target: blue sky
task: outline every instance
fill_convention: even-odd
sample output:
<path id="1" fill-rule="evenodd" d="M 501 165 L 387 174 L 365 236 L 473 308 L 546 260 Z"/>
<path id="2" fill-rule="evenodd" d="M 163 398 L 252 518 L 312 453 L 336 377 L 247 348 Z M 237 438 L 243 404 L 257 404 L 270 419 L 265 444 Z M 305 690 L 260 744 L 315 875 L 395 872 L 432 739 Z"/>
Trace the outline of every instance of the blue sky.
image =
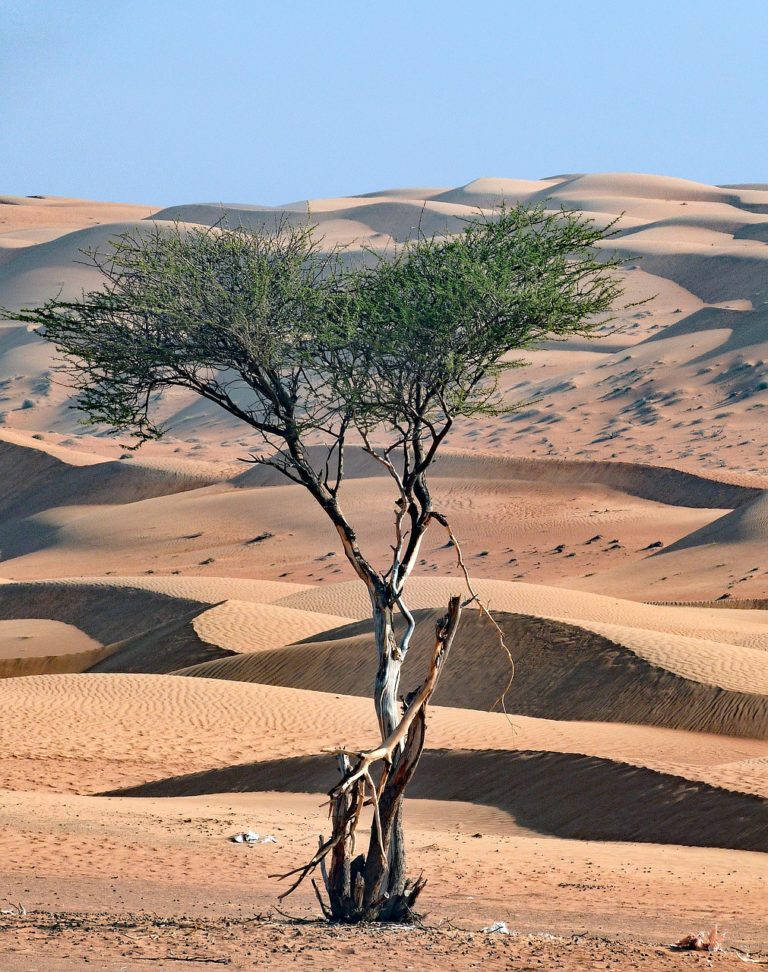
<path id="1" fill-rule="evenodd" d="M 484 175 L 532 178 L 577 171 L 635 171 L 680 176 L 708 182 L 768 182 L 768 55 L 768 0 L 547 0 L 464 0 L 383 0 L 281 0 L 0 0 L 0 193 L 69 195 L 162 205 L 195 201 L 277 203 L 399 186 L 458 185 Z"/>

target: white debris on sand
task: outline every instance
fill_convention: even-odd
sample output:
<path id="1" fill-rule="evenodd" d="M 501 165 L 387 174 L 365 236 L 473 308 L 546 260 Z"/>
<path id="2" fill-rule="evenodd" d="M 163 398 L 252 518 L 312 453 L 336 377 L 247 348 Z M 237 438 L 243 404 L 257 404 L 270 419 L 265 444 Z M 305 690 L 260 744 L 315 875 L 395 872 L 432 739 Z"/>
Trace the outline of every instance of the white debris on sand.
<path id="1" fill-rule="evenodd" d="M 491 933 L 507 935 L 513 934 L 509 929 L 505 922 L 501 921 L 497 921 L 481 930 L 485 933 Z"/>
<path id="2" fill-rule="evenodd" d="M 238 843 L 243 843 L 251 845 L 259 843 L 264 844 L 274 844 L 278 843 L 277 838 L 270 834 L 261 837 L 258 833 L 251 831 L 246 831 L 234 835 L 229 839 L 233 842 Z"/>

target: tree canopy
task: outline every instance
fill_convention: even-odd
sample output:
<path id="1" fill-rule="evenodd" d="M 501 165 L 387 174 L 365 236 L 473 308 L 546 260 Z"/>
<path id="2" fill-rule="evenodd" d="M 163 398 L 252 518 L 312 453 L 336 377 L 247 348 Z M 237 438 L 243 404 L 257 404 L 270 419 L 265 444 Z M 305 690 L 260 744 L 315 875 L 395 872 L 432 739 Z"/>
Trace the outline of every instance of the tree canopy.
<path id="1" fill-rule="evenodd" d="M 588 334 L 621 292 L 613 270 L 620 261 L 593 249 L 608 233 L 578 214 L 517 206 L 471 221 L 457 237 L 417 237 L 391 253 L 377 255 L 371 268 L 349 268 L 340 249 L 324 251 L 311 225 L 277 221 L 273 229 L 257 232 L 223 226 L 208 228 L 158 222 L 119 236 L 103 251 L 86 254 L 104 276 L 104 287 L 70 302 L 55 300 L 12 316 L 41 325 L 41 333 L 57 346 L 78 389 L 78 405 L 90 420 L 147 439 L 163 434 L 152 412 L 158 396 L 166 387 L 186 388 L 224 408 L 262 434 L 283 441 L 310 431 L 337 434 L 341 426 L 406 428 L 435 419 L 436 424 L 505 407 L 498 393 L 498 377 L 516 362 L 509 359 L 546 338 Z"/>

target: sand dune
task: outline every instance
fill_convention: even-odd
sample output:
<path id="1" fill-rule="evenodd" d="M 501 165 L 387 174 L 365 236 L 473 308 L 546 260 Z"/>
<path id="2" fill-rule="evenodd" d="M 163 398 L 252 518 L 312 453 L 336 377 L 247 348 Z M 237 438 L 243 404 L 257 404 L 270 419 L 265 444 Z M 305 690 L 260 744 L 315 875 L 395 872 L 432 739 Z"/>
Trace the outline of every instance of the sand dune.
<path id="1" fill-rule="evenodd" d="M 23 657 L 34 658 L 46 653 L 46 645 L 54 641 L 58 643 L 62 654 L 82 651 L 89 648 L 98 647 L 97 643 L 82 632 L 71 626 L 59 622 L 27 619 L 0 622 L 0 658 L 4 661 Z"/>
<path id="2" fill-rule="evenodd" d="M 213 463 L 185 463 L 163 457 L 149 463 L 101 462 L 81 472 L 65 467 L 60 481 L 43 477 L 37 491 L 11 493 L 13 515 L 0 528 L 4 573 L 15 578 L 48 578 L 64 571 L 67 575 L 173 573 L 272 578 L 277 581 L 315 584 L 352 577 L 352 571 L 338 551 L 338 538 L 325 517 L 299 485 L 276 486 L 273 471 L 250 470 L 231 479 L 227 465 L 217 471 Z M 727 504 L 756 495 L 754 486 L 685 476 L 671 471 L 634 470 L 630 467 L 600 469 L 598 465 L 500 462 L 492 457 L 450 453 L 438 468 L 432 489 L 441 509 L 449 515 L 475 575 L 548 582 L 605 570 L 647 558 L 649 544 L 667 544 L 723 515 L 705 504 Z M 352 448 L 350 458 L 351 477 L 344 487 L 342 502 L 374 560 L 383 563 L 390 553 L 394 486 L 386 476 L 366 476 L 373 461 Z M 454 553 L 446 548 L 444 532 L 436 527 L 427 538 L 421 572 L 457 573 Z M 642 496 L 665 495 L 691 504 L 683 508 Z"/>
<path id="3" fill-rule="evenodd" d="M 630 299 L 655 298 L 620 315 L 619 329 L 604 341 L 612 361 L 573 362 L 566 384 L 555 351 L 536 354 L 530 367 L 514 375 L 519 400 L 533 400 L 553 386 L 554 411 L 539 403 L 505 419 L 457 426 L 453 445 L 478 446 L 497 453 L 650 462 L 693 471 L 728 467 L 749 472 L 764 472 L 766 455 L 758 433 L 765 394 L 763 376 L 764 311 L 768 193 L 764 187 L 720 187 L 660 176 L 626 173 L 564 175 L 538 181 L 487 177 L 453 189 L 387 189 L 362 196 L 297 202 L 275 207 L 191 203 L 157 212 L 159 222 L 177 217 L 210 225 L 226 211 L 232 219 L 256 226 L 280 217 L 305 220 L 308 207 L 330 243 L 386 246 L 413 233 L 420 220 L 426 233 L 456 230 L 462 217 L 497 206 L 501 199 L 576 207 L 605 223 L 620 216 L 619 235 L 610 244 L 630 257 L 625 275 Z M 94 281 L 72 261 L 81 246 L 97 243 L 136 223 L 136 212 L 113 211 L 123 222 L 77 230 L 54 239 L 13 237 L 0 272 L 0 305 L 13 306 L 52 295 L 62 283 L 74 293 Z M 24 330 L 11 327 L 0 344 L 0 372 L 9 375 L 12 406 L 5 421 L 20 428 L 62 431 L 77 429 L 61 395 L 43 383 L 51 362 L 48 350 Z M 214 451 L 220 439 L 239 434 L 229 418 L 202 408 L 189 413 L 190 401 L 182 396 L 164 405 L 178 444 L 202 432 L 202 447 Z M 2 207 L 8 232 L 27 233 L 40 226 L 39 217 L 62 220 L 62 229 L 71 228 L 70 211 L 90 204 L 59 200 L 14 200 L 21 204 Z M 715 307 L 732 313 L 720 333 L 691 322 L 697 353 L 683 354 L 692 342 L 663 345 L 659 339 L 693 314 Z M 626 362 L 627 351 L 651 338 L 654 348 L 646 361 Z M 722 412 L 729 412 L 729 442 L 719 440 Z M 17 408 L 25 400 L 35 402 L 34 408 Z"/>
<path id="4" fill-rule="evenodd" d="M 173 620 L 162 623 L 131 637 L 106 646 L 87 669 L 88 673 L 126 673 L 163 674 L 174 671 L 181 666 L 202 664 L 228 656 L 232 653 L 198 636 L 194 624 L 195 620 L 205 608 L 198 607 Z"/>
<path id="5" fill-rule="evenodd" d="M 135 578 L 82 578 L 26 584 L 5 583 L 0 594 L 0 616 L 11 620 L 3 622 L 11 633 L 19 625 L 36 625 L 41 643 L 50 646 L 30 653 L 55 656 L 45 662 L 26 660 L 0 665 L 0 674 L 21 675 L 45 672 L 71 671 L 166 672 L 237 652 L 277 647 L 339 625 L 345 619 L 261 603 L 303 588 L 298 585 L 229 579 L 139 577 Z M 83 641 L 75 647 L 60 647 L 54 632 L 71 631 Z M 76 662 L 71 652 L 94 648 L 79 656 Z M 226 600 L 233 593 L 238 593 L 243 600 Z M 75 625 L 90 633 L 96 641 L 79 631 Z"/>
<path id="6" fill-rule="evenodd" d="M 0 678 L 34 675 L 84 671 L 101 653 L 102 647 L 97 641 L 75 627 L 61 622 L 37 619 L 0 620 Z"/>
<path id="7" fill-rule="evenodd" d="M 105 648 L 102 657 L 87 669 L 96 672 L 118 672 L 167 673 L 239 654 L 273 650 L 297 640 L 338 626 L 346 619 L 248 601 L 229 600 L 210 608 L 197 608 L 187 614 Z"/>
<path id="8" fill-rule="evenodd" d="M 660 552 L 635 566 L 631 573 L 620 567 L 603 575 L 598 589 L 618 594 L 640 592 L 663 599 L 693 599 L 700 596 L 715 598 L 740 597 L 766 574 L 764 557 L 768 536 L 768 492 L 761 492 L 756 497 L 729 513 L 677 540 Z M 595 590 L 594 580 L 575 579 L 574 586 Z"/>
<path id="9" fill-rule="evenodd" d="M 768 696 L 768 659 L 760 649 L 766 634 L 757 635 L 758 643 L 755 647 L 723 643 L 666 633 L 661 638 L 656 632 L 617 625 L 582 622 L 582 626 L 628 648 L 651 664 L 687 678 L 730 691 L 751 693 Z"/>
<path id="10" fill-rule="evenodd" d="M 136 221 L 115 222 L 74 231 L 49 241 L 16 251 L 12 259 L 0 267 L 0 305 L 12 310 L 38 305 L 61 291 L 61 300 L 76 299 L 84 289 L 96 289 L 100 283 L 100 276 L 95 268 L 83 264 L 83 251 L 105 249 L 108 241 L 122 234 L 147 228 L 151 225 L 137 219 Z"/>
<path id="11" fill-rule="evenodd" d="M 34 239 L 37 233 L 57 231 L 61 233 L 102 223 L 112 224 L 119 221 L 143 219 L 151 215 L 155 207 L 131 204 L 103 202 L 51 196 L 30 196 L 24 197 L 0 195 L 0 233 Z"/>
<path id="12" fill-rule="evenodd" d="M 0 495 L 0 511 L 5 519 L 28 517 L 46 509 L 76 504 L 80 506 L 131 503 L 147 498 L 202 487 L 225 479 L 228 471 L 227 465 L 162 458 L 125 461 L 105 461 L 81 452 L 67 450 L 36 441 L 16 433 L 3 433 L 0 437 L 0 471 L 2 475 L 2 491 Z"/>
<path id="13" fill-rule="evenodd" d="M 670 553 L 692 547 L 714 544 L 730 544 L 741 541 L 745 541 L 765 544 L 768 540 L 768 492 L 764 492 L 726 516 L 672 544 L 665 552 Z"/>
<path id="14" fill-rule="evenodd" d="M 514 662 L 514 677 L 506 697 L 507 711 L 545 718 L 643 724 L 768 739 L 768 656 L 760 650 L 661 633 L 583 622 L 579 625 L 496 612 Z M 180 670 L 182 675 L 226 679 L 369 697 L 377 667 L 370 622 L 361 622 L 318 636 L 305 643 L 251 655 L 226 658 Z M 512 674 L 508 658 L 489 623 L 476 612 L 467 612 L 458 633 L 451 657 L 434 698 L 439 705 L 489 710 L 497 707 Z M 440 612 L 417 612 L 419 624 L 403 669 L 403 692 L 416 687 L 422 679 L 433 642 L 433 624 Z"/>
<path id="15" fill-rule="evenodd" d="M 86 793 L 146 781 L 178 772 L 182 768 L 192 771 L 247 761 L 257 752 L 267 758 L 298 755 L 341 740 L 337 733 L 373 740 L 376 729 L 369 705 L 358 699 L 341 699 L 335 707 L 339 722 L 329 726 L 324 716 L 328 699 L 320 693 L 299 693 L 270 687 L 159 675 L 123 674 L 87 674 L 5 679 L 0 682 L 0 705 L 6 716 L 3 723 L 3 753 L 0 757 L 0 774 L 6 787 L 46 789 Z"/>
<path id="16" fill-rule="evenodd" d="M 160 625 L 175 621 L 181 616 L 203 606 L 194 600 L 130 586 L 51 581 L 43 583 L 17 584 L 11 582 L 0 585 L 0 618 L 7 620 L 42 618 L 75 626 L 105 646 L 147 631 Z"/>
<path id="17" fill-rule="evenodd" d="M 50 585 L 58 589 L 70 586 L 94 588 L 121 589 L 126 588 L 152 592 L 171 598 L 192 601 L 202 604 L 217 604 L 233 596 L 237 600 L 270 603 L 288 595 L 309 589 L 309 585 L 302 585 L 282 581 L 221 577 L 140 575 L 142 576 L 86 576 L 34 581 L 19 586 L 33 597 L 36 590 Z"/>
<path id="18" fill-rule="evenodd" d="M 301 611 L 272 604 L 259 604 L 247 601 L 230 600 L 200 614 L 193 621 L 194 630 L 206 642 L 235 652 L 250 653 L 290 643 L 344 624 L 344 618 L 307 611 Z"/>
<path id="19" fill-rule="evenodd" d="M 376 738 L 375 721 L 370 700 L 268 686 L 161 675 L 87 674 L 6 679 L 0 682 L 0 694 L 7 717 L 4 726 L 5 749 L 0 764 L 6 786 L 84 793 L 136 785 L 186 772 L 216 769 L 251 761 L 257 754 L 259 761 L 309 755 L 343 742 L 355 747 Z M 516 716 L 511 726 L 505 715 L 437 707 L 430 711 L 429 746 L 438 749 L 500 750 L 543 750 L 599 757 L 718 785 L 718 765 L 738 762 L 755 759 L 750 788 L 755 792 L 765 793 L 765 773 L 758 768 L 765 753 L 765 742 L 640 727 L 543 721 Z M 43 713 L 48 714 L 33 735 L 27 727 Z"/>
<path id="20" fill-rule="evenodd" d="M 300 585 L 221 578 L 146 577 L 78 578 L 17 584 L 10 581 L 0 585 L 0 616 L 8 623 L 27 623 L 24 619 L 48 619 L 39 621 L 42 632 L 47 624 L 77 628 L 106 647 L 106 653 L 114 656 L 119 646 L 122 660 L 129 654 L 135 667 L 124 670 L 150 671 L 169 670 L 222 654 L 215 649 L 246 650 L 260 641 L 273 647 L 340 624 L 341 618 L 271 606 L 267 602 L 303 589 Z M 179 654 L 174 663 L 158 669 L 157 660 L 165 657 L 167 646 L 162 645 L 174 630 Z M 210 612 L 211 605 L 223 602 L 234 593 L 241 598 Z M 202 650 L 204 655 L 195 658 L 182 652 Z"/>
<path id="21" fill-rule="evenodd" d="M 765 632 L 768 620 L 762 610 L 740 611 L 725 611 L 715 608 L 693 607 L 667 607 L 623 600 L 618 598 L 548 586 L 482 579 L 476 582 L 476 589 L 493 610 L 575 621 L 595 621 L 668 632 L 697 638 L 741 644 L 742 640 Z M 302 610 L 314 610 L 355 618 L 367 617 L 369 610 L 366 590 L 360 581 L 350 581 L 308 589 L 281 599 L 278 603 Z M 451 594 L 463 592 L 463 583 L 457 578 L 427 577 L 415 576 L 409 580 L 409 603 L 413 608 L 440 607 L 446 604 Z"/>
<path id="22" fill-rule="evenodd" d="M 482 482 L 499 479 L 518 480 L 525 482 L 583 484 L 605 486 L 639 498 L 676 506 L 707 509 L 718 508 L 730 510 L 752 499 L 757 499 L 768 486 L 768 480 L 756 477 L 735 477 L 691 474 L 674 469 L 640 463 L 600 462 L 509 457 L 479 450 L 446 450 L 441 452 L 431 472 L 432 479 L 476 479 Z M 389 474 L 380 464 L 360 447 L 347 447 L 345 458 L 345 476 L 350 479 L 369 478 L 387 478 Z M 230 481 L 235 485 L 245 487 L 264 486 L 289 486 L 289 480 L 276 470 L 259 464 L 247 470 Z M 308 450 L 318 470 L 322 468 L 327 452 L 319 446 Z"/>
<path id="23" fill-rule="evenodd" d="M 686 844 L 695 820 L 697 845 L 768 851 L 768 801 L 754 796 L 737 794 L 671 776 L 595 758 L 533 751 L 467 753 L 458 750 L 426 752 L 412 790 L 414 798 L 434 800 L 466 800 L 501 807 L 523 827 L 564 838 Z M 113 795 L 154 797 L 251 790 L 328 791 L 335 781 L 334 769 L 326 757 L 301 757 L 188 776 L 120 791 Z M 559 793 L 559 800 L 548 799 L 554 787 Z"/>

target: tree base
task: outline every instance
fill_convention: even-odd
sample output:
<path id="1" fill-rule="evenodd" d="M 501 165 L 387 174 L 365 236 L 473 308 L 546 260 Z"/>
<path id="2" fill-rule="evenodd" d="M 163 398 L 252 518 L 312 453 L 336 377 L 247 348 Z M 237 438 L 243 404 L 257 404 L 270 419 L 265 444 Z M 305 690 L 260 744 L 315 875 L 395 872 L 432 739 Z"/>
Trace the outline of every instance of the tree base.
<path id="1" fill-rule="evenodd" d="M 312 883 L 324 915 L 330 921 L 349 924 L 372 923 L 412 923 L 419 920 L 414 905 L 426 882 L 422 876 L 413 881 L 405 878 L 405 854 L 402 827 L 402 807 L 405 790 L 417 766 L 425 743 L 426 709 L 451 646 L 458 624 L 462 607 L 460 597 L 450 598 L 448 613 L 436 623 L 435 645 L 425 682 L 404 700 L 404 710 L 401 720 L 379 747 L 359 754 L 353 765 L 347 751 L 336 752 L 342 778 L 329 794 L 331 834 L 328 839 L 320 838 L 318 850 L 308 863 L 285 874 L 281 878 L 295 877 L 293 884 L 279 898 L 284 899 L 319 865 L 327 898 L 313 879 Z M 356 833 L 363 809 L 367 805 L 374 807 L 368 853 L 355 855 Z M 377 780 L 373 779 L 372 768 L 382 766 Z"/>
<path id="2" fill-rule="evenodd" d="M 324 914 L 329 921 L 344 924 L 385 923 L 404 924 L 415 924 L 423 917 L 413 909 L 415 904 L 426 882 L 422 876 L 413 881 L 407 880 L 401 892 L 387 895 L 383 898 L 368 905 L 365 904 L 365 888 L 363 876 L 364 858 L 362 856 L 352 863 L 357 875 L 354 894 L 336 894 L 330 889 L 328 904 L 323 900 L 315 882 L 313 884 Z"/>

